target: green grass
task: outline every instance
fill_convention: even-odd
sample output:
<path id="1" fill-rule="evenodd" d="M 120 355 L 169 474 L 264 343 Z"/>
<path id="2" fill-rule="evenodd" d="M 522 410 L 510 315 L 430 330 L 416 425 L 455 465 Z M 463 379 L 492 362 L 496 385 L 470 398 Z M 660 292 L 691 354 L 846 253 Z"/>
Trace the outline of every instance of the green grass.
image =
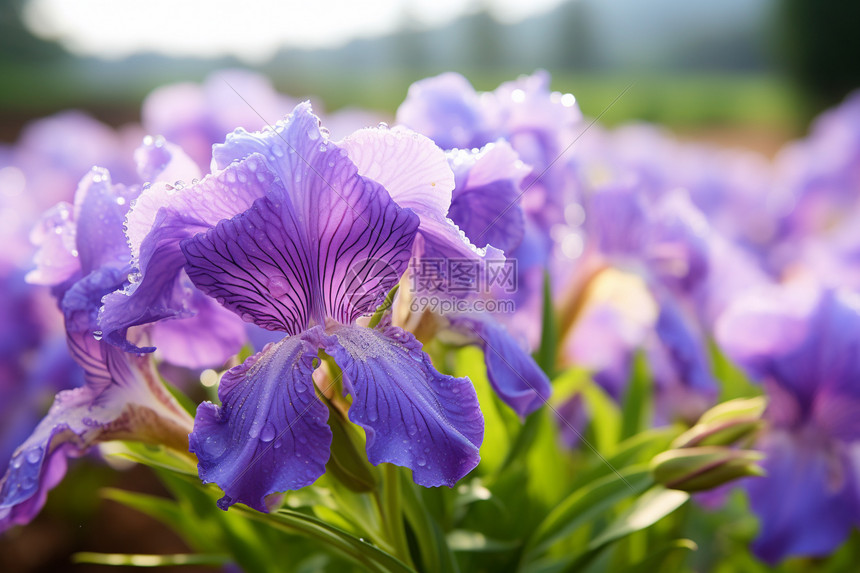
<path id="1" fill-rule="evenodd" d="M 646 75 L 642 73 L 575 73 L 567 71 L 553 74 L 552 89 L 573 93 L 587 116 L 598 116 L 633 81 L 632 88 L 605 112 L 601 122 L 611 125 L 633 120 L 642 120 L 667 126 L 689 128 L 736 125 L 797 131 L 800 123 L 796 95 L 784 81 L 772 76 L 729 74 L 722 75 L 682 74 Z M 198 81 L 205 76 L 207 68 L 185 63 L 165 69 L 137 71 L 130 67 L 116 67 L 112 70 L 82 67 L 79 62 L 30 67 L 7 63 L 0 66 L 4 86 L 0 93 L 0 115 L 21 117 L 34 117 L 71 107 L 85 108 L 110 121 L 118 117 L 124 120 L 136 118 L 140 103 L 150 90 L 164 83 L 182 80 Z M 315 95 L 330 110 L 348 106 L 393 112 L 406 95 L 407 88 L 413 81 L 439 72 L 435 70 L 390 70 L 371 72 L 344 69 L 314 70 L 295 68 L 286 73 L 283 69 L 271 70 L 278 89 L 296 96 Z M 462 71 L 479 90 L 491 90 L 499 84 L 529 70 Z"/>

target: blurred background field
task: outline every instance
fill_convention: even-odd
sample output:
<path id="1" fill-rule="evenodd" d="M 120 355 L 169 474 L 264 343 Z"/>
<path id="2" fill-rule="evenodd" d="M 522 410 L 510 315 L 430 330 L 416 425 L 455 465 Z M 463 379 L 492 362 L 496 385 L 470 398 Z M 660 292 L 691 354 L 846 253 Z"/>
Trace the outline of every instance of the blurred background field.
<path id="1" fill-rule="evenodd" d="M 860 3 L 837 0 L 726 0 L 709 4 L 676 0 L 477 0 L 340 2 L 211 1 L 113 0 L 0 0 L 0 144 L 13 144 L 28 121 L 76 107 L 113 126 L 139 121 L 141 102 L 153 89 L 170 82 L 198 82 L 217 69 L 243 67 L 263 72 L 281 92 L 297 97 L 311 97 L 330 111 L 348 107 L 376 110 L 393 115 L 413 81 L 446 71 L 460 71 L 479 90 L 492 90 L 500 83 L 541 68 L 551 72 L 553 89 L 574 94 L 585 115 L 612 127 L 632 120 L 656 123 L 687 139 L 750 148 L 772 157 L 786 141 L 804 134 L 812 117 L 860 86 L 860 37 L 855 28 L 860 19 Z M 151 552 L 183 551 L 180 540 L 144 516 L 125 511 L 109 500 L 94 506 L 92 491 L 109 485 L 153 493 L 164 492 L 142 468 L 117 474 L 90 460 L 82 461 L 49 500 L 46 509 L 30 527 L 0 541 L 0 571 L 65 571 L 74 551 Z M 105 570 L 95 566 L 75 566 L 74 571 Z M 728 539 L 736 532 L 720 531 Z"/>
<path id="2" fill-rule="evenodd" d="M 132 0 L 113 2 L 90 0 L 68 4 L 53 0 L 3 0 L 0 41 L 0 139 L 11 142 L 27 120 L 71 107 L 82 108 L 112 125 L 137 120 L 141 100 L 157 86 L 176 81 L 199 81 L 216 68 L 249 67 L 265 73 L 282 92 L 298 97 L 313 96 L 330 111 L 349 106 L 393 113 L 414 80 L 450 70 L 461 72 L 479 89 L 488 90 L 507 80 L 542 67 L 552 72 L 554 89 L 575 94 L 586 116 L 598 116 L 631 81 L 634 88 L 606 111 L 601 121 L 609 126 L 632 120 L 659 123 L 683 135 L 754 148 L 770 154 L 785 140 L 803 133 L 811 116 L 841 99 L 859 79 L 853 55 L 860 52 L 851 25 L 858 20 L 856 3 L 829 1 L 816 3 L 799 0 L 732 0 L 715 4 L 632 0 L 545 0 L 530 4 L 499 0 L 437 2 L 384 0 L 366 3 L 327 2 L 316 8 L 294 3 L 249 2 L 240 8 L 227 2 L 142 3 Z"/>

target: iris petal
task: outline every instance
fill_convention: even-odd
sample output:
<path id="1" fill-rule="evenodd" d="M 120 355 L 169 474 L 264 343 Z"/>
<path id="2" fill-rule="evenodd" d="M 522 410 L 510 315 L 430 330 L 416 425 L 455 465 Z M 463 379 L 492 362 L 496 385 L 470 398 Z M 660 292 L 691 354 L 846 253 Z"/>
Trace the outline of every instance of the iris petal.
<path id="1" fill-rule="evenodd" d="M 219 388 L 222 407 L 205 401 L 198 409 L 193 432 L 190 436 L 190 450 L 198 455 L 200 477 L 205 483 L 215 482 L 226 494 L 218 503 L 223 510 L 235 503 L 243 503 L 261 511 L 267 511 L 265 497 L 272 493 L 301 488 L 312 483 L 325 472 L 332 436 L 327 423 L 328 409 L 316 396 L 311 376 L 317 349 L 301 338 L 289 337 L 264 349 L 224 375 Z"/>
<path id="2" fill-rule="evenodd" d="M 468 379 L 450 377 L 436 371 L 420 344 L 411 334 L 397 327 L 388 327 L 382 330 L 349 326 L 341 327 L 323 341 L 325 349 L 342 369 L 344 386 L 354 399 L 349 411 L 349 419 L 366 430 L 368 459 L 374 464 L 386 462 L 411 468 L 415 482 L 424 486 L 452 486 L 476 466 L 479 460 L 478 450 L 483 438 L 483 421 L 475 391 Z"/>

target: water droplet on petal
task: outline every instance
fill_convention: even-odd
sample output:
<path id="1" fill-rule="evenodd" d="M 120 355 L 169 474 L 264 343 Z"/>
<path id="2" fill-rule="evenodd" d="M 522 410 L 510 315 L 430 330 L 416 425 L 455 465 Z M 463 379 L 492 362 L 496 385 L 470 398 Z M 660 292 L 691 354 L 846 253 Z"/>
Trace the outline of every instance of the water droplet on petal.
<path id="1" fill-rule="evenodd" d="M 226 450 L 227 443 L 220 435 L 209 435 L 204 441 L 203 448 L 206 455 L 212 458 L 219 458 Z"/>
<path id="2" fill-rule="evenodd" d="M 266 281 L 266 286 L 272 296 L 277 298 L 282 296 L 287 293 L 289 286 L 287 279 L 283 276 L 273 276 Z"/>
<path id="3" fill-rule="evenodd" d="M 101 330 L 97 330 L 93 332 L 93 338 L 98 341 L 102 340 L 103 336 L 103 332 Z"/>
<path id="4" fill-rule="evenodd" d="M 27 452 L 26 457 L 27 461 L 32 464 L 38 463 L 42 458 L 42 449 L 37 447 L 32 449 Z"/>
<path id="5" fill-rule="evenodd" d="M 427 462 L 425 458 L 422 457 L 417 459 L 417 465 L 421 467 L 422 467 L 426 466 Z"/>
<path id="6" fill-rule="evenodd" d="M 270 442 L 275 438 L 276 432 L 274 425 L 268 422 L 263 429 L 260 435 L 260 440 L 264 442 Z"/>
<path id="7" fill-rule="evenodd" d="M 389 127 L 389 125 L 385 122 L 379 122 L 378 127 L 377 125 L 378 129 L 380 129 L 387 130 Z"/>

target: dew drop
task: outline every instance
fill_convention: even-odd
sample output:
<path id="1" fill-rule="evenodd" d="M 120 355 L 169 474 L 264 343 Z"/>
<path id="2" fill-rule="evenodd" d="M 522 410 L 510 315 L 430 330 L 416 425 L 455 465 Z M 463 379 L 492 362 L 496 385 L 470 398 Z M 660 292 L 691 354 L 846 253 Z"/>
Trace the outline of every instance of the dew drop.
<path id="1" fill-rule="evenodd" d="M 321 135 L 319 130 L 317 129 L 312 129 L 308 131 L 308 137 L 313 141 L 315 141 L 319 139 Z"/>
<path id="2" fill-rule="evenodd" d="M 255 424 L 253 422 L 249 430 L 248 434 L 250 438 L 254 439 L 260 436 L 261 428 L 260 430 L 259 424 Z"/>
<path id="3" fill-rule="evenodd" d="M 12 458 L 11 465 L 14 469 L 20 468 L 22 466 L 23 462 L 23 456 L 20 454 Z"/>
<path id="4" fill-rule="evenodd" d="M 226 450 L 226 441 L 217 435 L 210 435 L 205 440 L 203 446 L 204 452 L 209 456 L 213 458 L 220 457 Z"/>
<path id="5" fill-rule="evenodd" d="M 411 436 L 413 436 L 417 434 L 417 426 L 413 425 L 410 425 L 408 428 L 408 434 Z"/>
<path id="6" fill-rule="evenodd" d="M 417 465 L 421 467 L 422 467 L 426 466 L 427 462 L 425 458 L 422 457 L 417 459 Z"/>
<path id="7" fill-rule="evenodd" d="M 26 457 L 27 461 L 32 464 L 38 463 L 42 458 L 42 451 L 39 447 L 31 449 L 27 452 Z"/>
<path id="8" fill-rule="evenodd" d="M 319 146 L 319 151 L 321 152 L 325 152 L 327 149 L 327 147 L 325 143 L 321 143 Z"/>
<path id="9" fill-rule="evenodd" d="M 123 197 L 117 197 L 116 199 L 116 203 L 121 206 L 125 205 L 126 203 L 126 199 Z"/>
<path id="10" fill-rule="evenodd" d="M 369 410 L 367 415 L 370 422 L 376 422 L 378 419 L 378 414 L 376 410 L 374 409 L 370 409 L 372 410 Z"/>
<path id="11" fill-rule="evenodd" d="M 326 138 L 330 137 L 330 131 L 328 128 L 324 127 L 320 127 L 319 130 L 322 136 Z"/>
<path id="12" fill-rule="evenodd" d="M 272 296 L 277 298 L 282 296 L 287 293 L 289 286 L 287 279 L 283 276 L 273 276 L 266 281 L 266 286 Z"/>
<path id="13" fill-rule="evenodd" d="M 275 438 L 276 432 L 273 424 L 267 423 L 263 429 L 260 435 L 260 440 L 264 442 L 270 442 Z"/>
<path id="14" fill-rule="evenodd" d="M 102 340 L 103 336 L 103 332 L 101 330 L 97 330 L 93 332 L 93 338 L 98 341 Z"/>
<path id="15" fill-rule="evenodd" d="M 389 129 L 389 125 L 385 122 L 380 122 L 377 127 L 380 129 L 386 130 Z"/>

